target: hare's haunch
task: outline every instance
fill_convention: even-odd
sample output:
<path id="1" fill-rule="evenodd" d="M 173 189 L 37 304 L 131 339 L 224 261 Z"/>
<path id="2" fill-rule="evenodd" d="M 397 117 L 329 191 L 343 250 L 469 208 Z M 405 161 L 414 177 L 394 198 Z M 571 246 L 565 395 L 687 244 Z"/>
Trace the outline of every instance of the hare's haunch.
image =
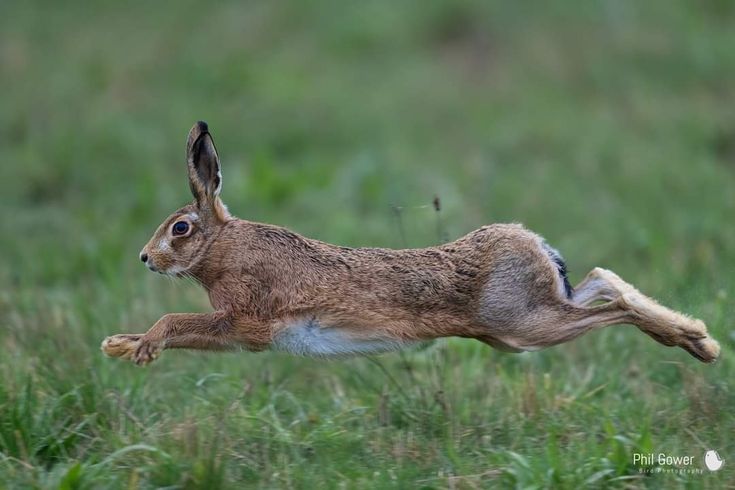
<path id="1" fill-rule="evenodd" d="M 339 247 L 304 237 L 280 227 L 233 218 L 220 199 L 222 176 L 218 155 L 206 123 L 197 122 L 188 134 L 187 153 L 189 183 L 195 201 L 171 214 L 159 227 L 139 256 L 149 269 L 166 275 L 192 277 L 207 289 L 214 312 L 206 313 L 166 314 L 144 334 L 120 334 L 106 338 L 101 346 L 106 355 L 128 359 L 142 365 L 155 360 L 164 349 L 183 348 L 206 350 L 278 350 L 306 356 L 330 357 L 368 354 L 395 350 L 436 338 L 453 336 L 477 339 L 504 351 L 536 350 L 571 340 L 595 328 L 625 323 L 634 325 L 663 345 L 680 346 L 702 362 L 713 362 L 719 354 L 719 344 L 709 336 L 703 322 L 661 306 L 610 271 L 595 267 L 575 289 L 569 285 L 563 260 L 541 237 L 515 224 L 487 225 L 453 242 L 432 248 L 399 250 Z"/>

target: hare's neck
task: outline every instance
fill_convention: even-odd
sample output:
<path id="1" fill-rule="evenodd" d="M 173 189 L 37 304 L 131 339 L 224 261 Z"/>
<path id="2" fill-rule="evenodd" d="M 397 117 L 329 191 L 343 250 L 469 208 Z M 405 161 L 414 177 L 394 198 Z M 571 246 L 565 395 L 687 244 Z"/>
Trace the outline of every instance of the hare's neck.
<path id="1" fill-rule="evenodd" d="M 228 227 L 226 224 L 212 237 L 199 253 L 195 264 L 190 268 L 189 273 L 202 285 L 210 292 L 220 280 L 228 273 L 228 268 L 232 269 L 232 264 L 228 263 L 228 259 L 233 257 L 232 248 L 236 243 L 228 237 L 225 231 Z"/>

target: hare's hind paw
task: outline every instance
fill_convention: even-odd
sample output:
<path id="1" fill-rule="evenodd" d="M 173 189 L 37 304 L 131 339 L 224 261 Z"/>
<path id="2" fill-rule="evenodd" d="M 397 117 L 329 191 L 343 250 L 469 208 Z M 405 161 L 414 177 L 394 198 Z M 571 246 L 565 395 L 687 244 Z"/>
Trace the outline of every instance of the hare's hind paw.
<path id="1" fill-rule="evenodd" d="M 716 361 L 720 353 L 720 344 L 710 336 L 705 334 L 703 337 L 697 336 L 687 336 L 685 341 L 680 345 L 692 355 L 701 361 L 706 363 L 710 363 Z"/>
<path id="2" fill-rule="evenodd" d="M 140 343 L 143 334 L 119 334 L 105 338 L 101 345 L 101 349 L 108 357 L 116 357 L 131 361 Z"/>
<path id="3" fill-rule="evenodd" d="M 670 346 L 679 346 L 687 351 L 693 356 L 702 362 L 709 363 L 714 362 L 720 354 L 720 344 L 710 336 L 704 322 L 664 307 L 636 291 L 622 294 L 622 301 L 638 315 L 650 323 L 638 327 L 662 344 Z"/>

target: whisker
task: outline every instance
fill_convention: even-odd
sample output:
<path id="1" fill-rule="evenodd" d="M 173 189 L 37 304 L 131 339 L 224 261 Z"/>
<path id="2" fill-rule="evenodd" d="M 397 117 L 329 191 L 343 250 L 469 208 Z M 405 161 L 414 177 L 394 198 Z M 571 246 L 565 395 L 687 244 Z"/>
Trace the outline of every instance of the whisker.
<path id="1" fill-rule="evenodd" d="M 191 283 L 202 287 L 209 292 L 211 292 L 211 289 L 196 278 L 194 275 L 187 271 L 182 271 L 181 275 L 191 282 Z"/>

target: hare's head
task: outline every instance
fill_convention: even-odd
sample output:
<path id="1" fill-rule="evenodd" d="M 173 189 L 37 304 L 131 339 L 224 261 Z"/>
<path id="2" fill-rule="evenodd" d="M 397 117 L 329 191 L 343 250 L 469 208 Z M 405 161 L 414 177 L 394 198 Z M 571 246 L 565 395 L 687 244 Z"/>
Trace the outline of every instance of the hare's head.
<path id="1" fill-rule="evenodd" d="M 178 210 L 166 218 L 140 253 L 140 257 L 150 270 L 164 274 L 175 275 L 186 273 L 203 259 L 222 226 L 231 219 L 219 196 L 222 184 L 222 178 L 219 159 L 206 122 L 197 122 L 189 132 L 187 143 L 188 176 L 191 191 L 194 197 L 194 202 Z"/>

